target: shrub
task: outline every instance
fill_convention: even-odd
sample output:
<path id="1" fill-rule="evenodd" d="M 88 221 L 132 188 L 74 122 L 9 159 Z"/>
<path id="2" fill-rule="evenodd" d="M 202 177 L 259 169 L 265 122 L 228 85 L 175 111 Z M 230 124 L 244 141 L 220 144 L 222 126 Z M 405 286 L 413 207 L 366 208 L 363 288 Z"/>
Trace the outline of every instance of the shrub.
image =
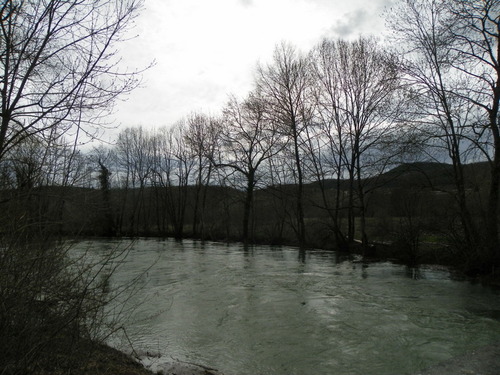
<path id="1" fill-rule="evenodd" d="M 117 323 L 106 307 L 115 296 L 109 289 L 109 280 L 117 265 L 116 261 L 123 253 L 111 253 L 96 257 L 88 253 L 76 255 L 67 243 L 42 236 L 33 237 L 18 232 L 16 236 L 4 237 L 0 243 L 0 330 L 0 374 L 25 374 L 56 366 L 67 367 L 72 365 L 71 355 L 85 347 L 89 347 L 89 342 L 102 340 Z"/>

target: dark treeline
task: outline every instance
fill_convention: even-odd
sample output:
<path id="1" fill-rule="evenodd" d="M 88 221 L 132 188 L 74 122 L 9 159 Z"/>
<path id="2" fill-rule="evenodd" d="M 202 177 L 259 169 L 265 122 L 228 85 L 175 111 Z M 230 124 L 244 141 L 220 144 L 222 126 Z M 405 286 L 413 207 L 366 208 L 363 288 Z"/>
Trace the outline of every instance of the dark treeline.
<path id="1" fill-rule="evenodd" d="M 1 195 L 6 212 L 1 228 L 28 226 L 37 231 L 67 236 L 156 236 L 191 237 L 209 240 L 229 240 L 256 243 L 301 245 L 296 218 L 297 184 L 279 179 L 286 170 L 284 164 L 278 172 L 270 169 L 261 174 L 249 200 L 247 181 L 236 177 L 230 169 L 210 165 L 210 161 L 192 157 L 185 165 L 173 157 L 161 157 L 172 166 L 159 172 L 152 156 L 162 153 L 148 147 L 159 134 L 180 134 L 176 126 L 166 131 L 147 133 L 143 128 L 131 128 L 124 131 L 129 140 L 141 140 L 135 157 L 128 153 L 134 147 L 124 147 L 121 155 L 117 148 L 110 150 L 99 149 L 88 155 L 74 154 L 70 186 L 62 186 L 31 172 L 35 170 L 45 175 L 43 166 L 30 164 L 27 160 L 16 171 L 10 188 L 3 189 Z M 471 251 L 466 252 L 455 246 L 450 253 L 449 248 L 462 239 L 452 164 L 415 162 L 403 164 L 388 171 L 362 179 L 365 207 L 361 210 L 359 197 L 350 198 L 351 181 L 347 179 L 307 179 L 303 186 L 303 211 L 305 227 L 305 246 L 318 248 L 363 251 L 360 215 L 364 214 L 364 233 L 368 246 L 364 250 L 367 254 L 394 257 L 410 264 L 425 262 L 477 265 Z M 470 202 L 476 204 L 471 212 L 475 220 L 481 221 L 484 213 L 483 200 L 487 196 L 488 168 L 487 163 L 476 163 L 464 166 Z M 351 201 L 355 242 L 347 240 Z M 339 233 L 346 237 L 345 242 L 338 242 Z M 175 142 L 184 147 L 188 142 Z M 51 178 L 58 176 L 52 170 Z M 373 243 L 378 245 L 374 254 Z"/>
<path id="2" fill-rule="evenodd" d="M 175 125 L 154 130 L 139 127 L 122 129 L 114 146 L 81 153 L 68 146 L 33 136 L 8 149 L 2 164 L 4 219 L 3 227 L 37 224 L 37 230 L 64 234 L 189 236 L 205 239 L 229 239 L 247 242 L 292 243 L 302 247 L 316 246 L 348 250 L 354 246 L 369 249 L 371 240 L 383 240 L 403 246 L 413 261 L 424 238 L 454 247 L 456 254 L 473 272 L 484 272 L 498 261 L 498 127 L 498 90 L 494 80 L 500 71 L 495 58 L 498 36 L 492 28 L 494 3 L 480 8 L 459 2 L 437 9 L 425 4 L 404 4 L 405 16 L 390 23 L 409 51 L 399 56 L 373 39 L 362 38 L 355 41 L 325 40 L 305 55 L 286 43 L 277 46 L 271 63 L 257 67 L 254 90 L 244 99 L 231 98 L 218 116 L 195 113 Z M 408 161 L 439 161 L 449 162 L 444 183 L 433 181 L 431 168 L 421 168 L 421 177 L 410 187 L 389 187 L 388 170 Z M 481 177 L 466 172 L 469 162 L 483 160 Z M 478 24 L 480 16 L 491 17 L 491 22 Z M 435 32 L 432 46 L 425 35 Z M 454 18 L 453 28 L 444 23 Z"/>
<path id="3" fill-rule="evenodd" d="M 371 37 L 351 41 L 326 39 L 304 54 L 286 42 L 277 45 L 271 62 L 257 66 L 253 90 L 244 98 L 231 97 L 218 116 L 194 113 L 172 126 L 154 129 L 139 127 L 121 129 L 114 145 L 83 152 L 67 145 L 54 127 L 54 138 L 42 132 L 21 138 L 0 150 L 3 216 L 2 231 L 12 226 L 36 226 L 36 230 L 65 234 L 125 236 L 150 235 L 240 240 L 245 242 L 292 243 L 302 247 L 316 246 L 346 250 L 373 251 L 373 241 L 398 244 L 414 262 L 425 242 L 453 248 L 453 256 L 466 264 L 470 272 L 489 272 L 499 264 L 498 218 L 500 171 L 499 90 L 498 1 L 402 2 L 388 13 L 388 24 L 394 32 L 391 49 Z M 410 187 L 400 182 L 417 172 Z M 418 168 L 398 174 L 399 165 Z M 480 160 L 479 169 L 469 167 Z"/>

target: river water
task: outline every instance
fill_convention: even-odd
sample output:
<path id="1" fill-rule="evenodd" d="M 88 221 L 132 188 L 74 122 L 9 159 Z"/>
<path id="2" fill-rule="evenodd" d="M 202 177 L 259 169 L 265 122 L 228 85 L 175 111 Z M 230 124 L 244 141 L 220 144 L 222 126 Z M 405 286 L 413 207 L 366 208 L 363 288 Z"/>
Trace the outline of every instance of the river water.
<path id="1" fill-rule="evenodd" d="M 293 247 L 254 246 L 246 249 L 239 244 L 205 243 L 188 240 L 177 242 L 173 240 L 139 239 L 132 244 L 129 255 L 114 276 L 113 283 L 119 285 L 136 278 L 140 292 L 130 297 L 129 304 L 135 308 L 126 322 L 128 337 L 136 350 L 161 353 L 160 362 L 174 359 L 197 363 L 217 369 L 228 375 L 283 374 L 374 374 L 410 374 L 475 348 L 500 340 L 500 291 L 456 279 L 447 271 L 425 266 L 417 270 L 386 262 L 366 264 L 345 259 L 334 252 L 310 250 L 303 254 Z M 105 249 L 125 247 L 131 240 L 80 242 L 79 248 Z M 127 350 L 124 341 L 114 344 Z"/>

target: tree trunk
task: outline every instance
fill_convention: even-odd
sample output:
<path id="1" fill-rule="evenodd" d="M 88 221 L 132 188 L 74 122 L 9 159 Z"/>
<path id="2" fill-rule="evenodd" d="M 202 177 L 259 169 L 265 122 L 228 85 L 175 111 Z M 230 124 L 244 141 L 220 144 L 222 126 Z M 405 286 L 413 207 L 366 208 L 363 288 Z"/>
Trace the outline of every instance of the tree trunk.
<path id="1" fill-rule="evenodd" d="M 490 187 L 488 203 L 487 220 L 486 229 L 487 227 L 487 246 L 489 251 L 493 258 L 494 263 L 494 267 L 500 266 L 500 245 L 498 229 L 499 190 L 500 188 L 500 132 L 497 121 L 498 117 L 500 102 L 500 72 L 498 72 L 497 82 L 494 99 L 494 104 L 489 114 L 490 126 L 493 135 L 494 145 L 494 153 L 490 173 Z M 498 54 L 500 57 L 500 45 L 498 48 Z"/>
<path id="2" fill-rule="evenodd" d="M 350 244 L 354 241 L 355 233 L 355 226 L 354 203 L 354 190 L 355 192 L 354 183 L 354 172 L 350 166 L 349 171 L 349 180 L 348 203 L 348 226 L 347 237 Z"/>
<path id="3" fill-rule="evenodd" d="M 368 247 L 368 237 L 366 231 L 366 216 L 365 197 L 364 190 L 361 179 L 360 172 L 358 171 L 357 181 L 358 189 L 358 193 L 360 213 L 359 212 L 360 220 L 360 227 L 362 247 L 363 247 L 363 253 Z"/>
<path id="4" fill-rule="evenodd" d="M 249 235 L 250 217 L 253 198 L 254 187 L 255 183 L 254 178 L 254 171 L 251 169 L 247 177 L 247 182 L 246 195 L 244 203 L 243 224 L 243 240 L 244 244 L 247 244 L 249 239 Z"/>
<path id="5" fill-rule="evenodd" d="M 299 143 L 299 138 L 295 116 L 292 116 L 292 132 L 294 144 L 295 162 L 297 170 L 297 177 L 298 181 L 297 192 L 296 204 L 297 212 L 297 235 L 299 243 L 299 247 L 301 248 L 305 247 L 306 244 L 305 227 L 303 205 L 303 175 L 301 162 L 300 158 Z"/>

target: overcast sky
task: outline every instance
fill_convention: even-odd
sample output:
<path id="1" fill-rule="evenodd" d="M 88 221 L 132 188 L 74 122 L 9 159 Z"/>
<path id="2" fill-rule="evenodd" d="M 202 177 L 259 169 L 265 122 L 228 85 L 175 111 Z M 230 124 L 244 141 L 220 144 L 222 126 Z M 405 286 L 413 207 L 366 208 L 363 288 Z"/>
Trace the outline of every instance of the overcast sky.
<path id="1" fill-rule="evenodd" d="M 155 60 L 157 64 L 143 75 L 143 87 L 136 90 L 125 101 L 117 104 L 116 113 L 112 118 L 119 127 L 136 126 L 158 127 L 173 124 L 196 110 L 213 115 L 226 103 L 229 94 L 244 96 L 251 89 L 253 76 L 257 63 L 269 61 L 276 44 L 286 40 L 306 52 L 324 37 L 353 39 L 361 35 L 371 34 L 380 36 L 384 29 L 383 10 L 390 4 L 389 0 L 145 0 L 145 7 L 136 21 L 132 34 L 139 36 L 118 46 L 123 54 L 123 67 L 140 68 Z"/>

